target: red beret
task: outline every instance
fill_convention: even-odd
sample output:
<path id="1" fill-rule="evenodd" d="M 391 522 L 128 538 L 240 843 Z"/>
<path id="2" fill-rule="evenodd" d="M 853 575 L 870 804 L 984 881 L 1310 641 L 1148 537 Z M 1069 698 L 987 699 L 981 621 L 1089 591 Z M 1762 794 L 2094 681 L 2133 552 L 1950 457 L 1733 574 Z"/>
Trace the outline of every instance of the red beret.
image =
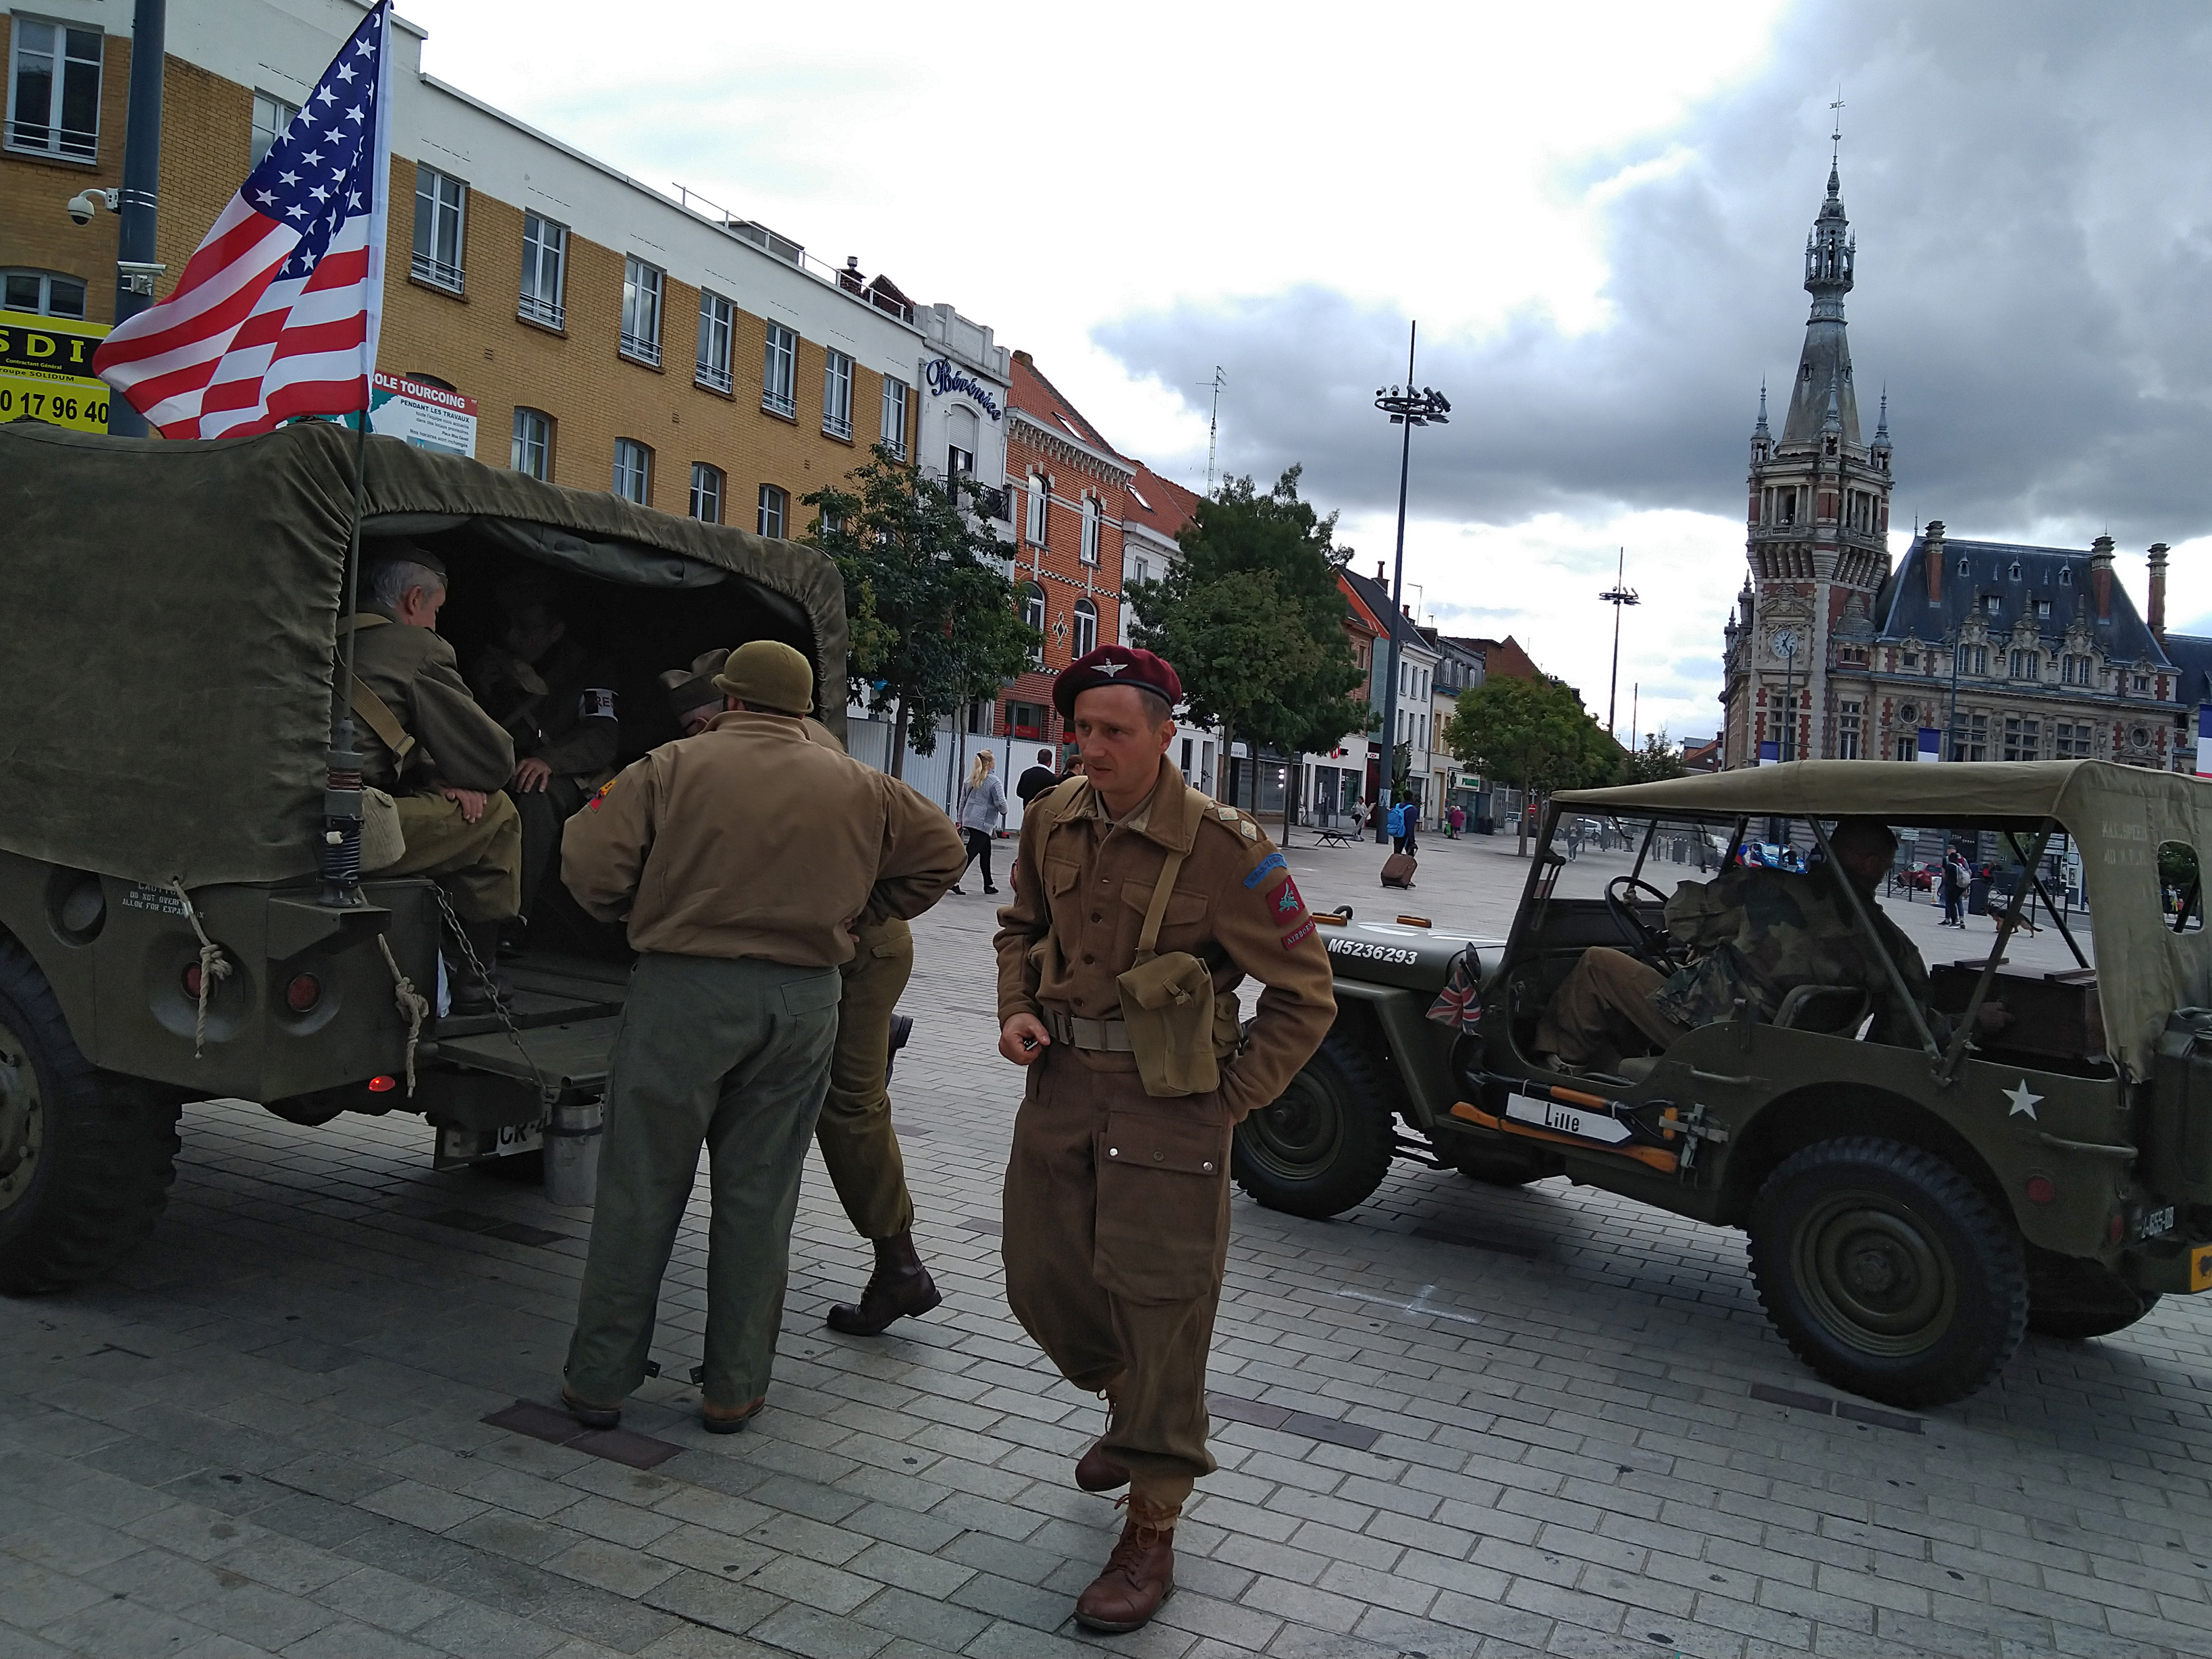
<path id="1" fill-rule="evenodd" d="M 1182 687 L 1175 669 L 1164 659 L 1149 651 L 1115 645 L 1102 647 L 1076 659 L 1059 678 L 1054 690 L 1054 703 L 1063 717 L 1073 718 L 1075 698 L 1082 692 L 1097 687 L 1116 684 L 1133 685 L 1158 693 L 1172 707 L 1182 701 Z"/>

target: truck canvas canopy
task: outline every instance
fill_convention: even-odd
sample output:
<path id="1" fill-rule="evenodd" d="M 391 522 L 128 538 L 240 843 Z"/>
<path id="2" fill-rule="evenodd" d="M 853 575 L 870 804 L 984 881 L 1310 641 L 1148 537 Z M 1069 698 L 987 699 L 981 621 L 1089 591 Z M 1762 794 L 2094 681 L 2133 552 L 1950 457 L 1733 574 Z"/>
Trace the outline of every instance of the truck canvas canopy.
<path id="1" fill-rule="evenodd" d="M 356 433 L 311 421 L 252 439 L 182 442 L 118 440 L 22 422 L 0 428 L 0 548 L 12 599 L 0 617 L 0 850 L 141 882 L 280 882 L 312 874 L 321 817 L 346 552 L 354 511 Z M 366 442 L 363 538 L 422 538 L 661 596 L 657 615 L 670 621 L 658 667 L 677 667 L 699 649 L 766 636 L 789 642 L 814 662 L 819 717 L 843 738 L 848 634 L 842 581 L 832 561 L 816 550 L 639 507 L 610 493 L 549 485 L 517 472 L 374 436 Z"/>
<path id="2" fill-rule="evenodd" d="M 2148 1074 L 2157 1039 L 2174 1008 L 2212 1005 L 2212 935 L 2202 929 L 2177 933 L 2167 923 L 2161 902 L 2158 854 L 2161 844 L 2179 842 L 2203 856 L 2212 842 L 2212 786 L 2187 776 L 2094 761 L 1944 763 L 1934 766 L 1894 762 L 1807 761 L 1613 788 L 1559 793 L 1555 799 L 1564 811 L 1691 815 L 1718 820 L 1763 816 L 1832 820 L 1869 816 L 1894 825 L 2012 831 L 2023 842 L 2047 823 L 2068 833 L 2079 849 L 2096 942 L 2100 1002 L 2115 1057 L 2136 1077 Z"/>

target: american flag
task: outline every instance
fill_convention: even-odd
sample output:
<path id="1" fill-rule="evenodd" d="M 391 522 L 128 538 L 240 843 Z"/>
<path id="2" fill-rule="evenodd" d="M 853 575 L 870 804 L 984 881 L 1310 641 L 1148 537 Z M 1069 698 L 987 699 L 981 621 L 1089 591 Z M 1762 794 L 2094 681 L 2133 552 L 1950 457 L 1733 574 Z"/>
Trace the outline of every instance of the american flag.
<path id="1" fill-rule="evenodd" d="M 116 328 L 94 356 L 95 370 L 167 438 L 211 438 L 264 433 L 292 417 L 367 410 L 380 321 L 389 151 L 390 64 L 387 0 L 380 0 L 332 61 L 293 121 L 246 180 L 193 254 L 171 295 Z"/>

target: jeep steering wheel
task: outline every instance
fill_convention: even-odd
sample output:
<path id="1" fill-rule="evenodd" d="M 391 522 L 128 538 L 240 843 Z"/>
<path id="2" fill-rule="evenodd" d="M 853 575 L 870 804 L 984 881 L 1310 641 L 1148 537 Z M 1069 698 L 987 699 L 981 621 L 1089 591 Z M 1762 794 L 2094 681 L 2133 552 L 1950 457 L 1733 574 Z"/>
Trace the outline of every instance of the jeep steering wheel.
<path id="1" fill-rule="evenodd" d="M 1607 913 L 1631 941 L 1634 953 L 1653 968 L 1669 973 L 1677 965 L 1671 939 L 1663 928 L 1651 927 L 1632 900 L 1645 894 L 1663 908 L 1667 897 L 1653 885 L 1631 875 L 1622 874 L 1609 880 L 1602 892 Z"/>

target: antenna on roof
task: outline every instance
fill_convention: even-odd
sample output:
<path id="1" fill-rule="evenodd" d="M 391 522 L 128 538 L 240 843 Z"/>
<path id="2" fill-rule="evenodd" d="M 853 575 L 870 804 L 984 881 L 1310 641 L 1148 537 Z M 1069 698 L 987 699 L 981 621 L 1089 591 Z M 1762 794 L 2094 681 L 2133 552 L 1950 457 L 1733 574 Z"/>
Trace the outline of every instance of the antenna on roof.
<path id="1" fill-rule="evenodd" d="M 1212 392 L 1212 409 L 1209 424 L 1209 450 L 1206 489 L 1206 496 L 1210 499 L 1215 488 L 1216 474 L 1219 397 L 1226 384 L 1225 372 L 1222 366 L 1216 364 L 1211 381 L 1200 384 L 1210 386 Z"/>

